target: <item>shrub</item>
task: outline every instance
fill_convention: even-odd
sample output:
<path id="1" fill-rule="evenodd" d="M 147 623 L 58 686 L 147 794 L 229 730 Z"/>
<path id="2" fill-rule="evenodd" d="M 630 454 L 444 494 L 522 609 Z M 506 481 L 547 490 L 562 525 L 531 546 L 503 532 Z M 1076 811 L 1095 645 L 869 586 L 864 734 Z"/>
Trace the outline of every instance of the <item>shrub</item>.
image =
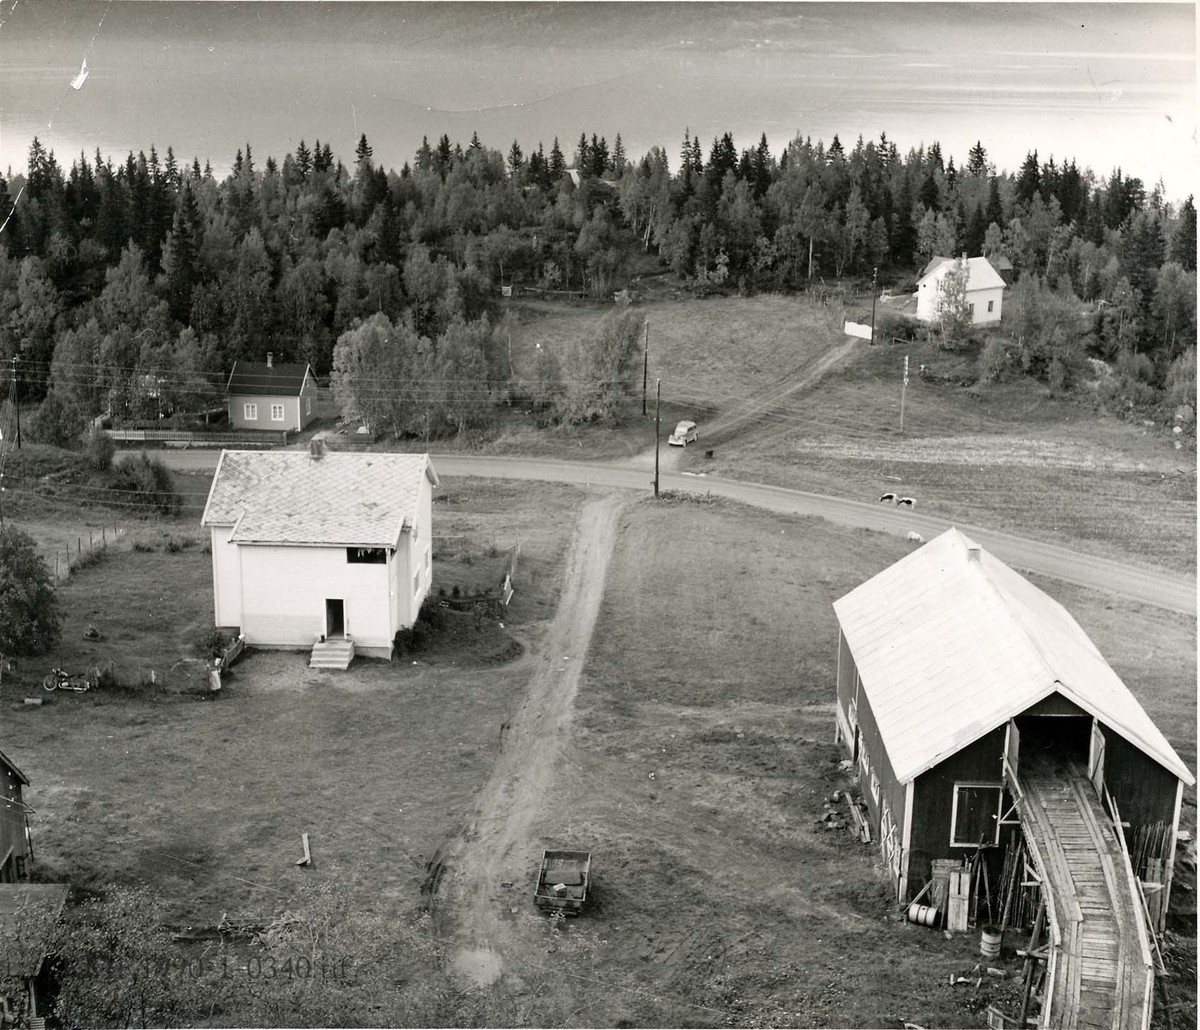
<path id="1" fill-rule="evenodd" d="M 86 420 L 81 412 L 74 404 L 52 389 L 29 420 L 29 435 L 35 441 L 63 448 L 76 448 Z"/>
<path id="2" fill-rule="evenodd" d="M 909 342 L 915 340 L 919 331 L 923 328 L 922 324 L 915 318 L 893 311 L 885 310 L 877 314 L 875 335 L 877 342 L 887 342 L 894 338 Z"/>
<path id="3" fill-rule="evenodd" d="M 206 659 L 221 657 L 228 648 L 231 642 L 226 633 L 216 627 L 212 627 L 197 640 L 195 650 L 198 655 Z"/>
<path id="4" fill-rule="evenodd" d="M 86 459 L 89 466 L 99 472 L 106 472 L 111 468 L 116 449 L 115 443 L 107 434 L 98 430 L 94 430 L 89 434 L 86 446 Z"/>
<path id="5" fill-rule="evenodd" d="M 978 359 L 978 374 L 981 382 L 997 382 L 1002 379 L 1009 363 L 1009 353 L 1001 340 L 993 336 L 988 339 Z"/>
<path id="6" fill-rule="evenodd" d="M 26 533 L 10 525 L 0 532 L 0 653 L 8 655 L 35 654 L 51 649 L 59 642 L 61 631 L 61 615 L 56 594 L 50 574 L 34 540 Z"/>
<path id="7" fill-rule="evenodd" d="M 133 493 L 146 505 L 154 508 L 161 514 L 171 516 L 178 512 L 180 500 L 175 491 L 170 471 L 160 460 L 152 459 L 143 453 L 136 458 L 127 459 L 114 467 L 113 485 L 116 489 Z"/>

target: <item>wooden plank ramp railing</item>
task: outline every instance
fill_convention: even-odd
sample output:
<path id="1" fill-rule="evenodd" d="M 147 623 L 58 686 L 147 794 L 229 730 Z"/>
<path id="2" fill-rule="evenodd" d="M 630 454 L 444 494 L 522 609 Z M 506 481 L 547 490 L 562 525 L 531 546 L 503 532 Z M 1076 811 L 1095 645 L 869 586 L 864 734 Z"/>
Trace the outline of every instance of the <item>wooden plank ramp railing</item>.
<path id="1" fill-rule="evenodd" d="M 1059 937 L 1053 944 L 1040 1025 L 1071 1030 L 1148 1030 L 1154 969 L 1149 952 L 1143 914 L 1131 868 L 1120 837 L 1089 780 L 1081 773 L 1022 773 L 1019 779 L 1021 791 L 1019 806 L 1024 834 L 1041 872 Z"/>

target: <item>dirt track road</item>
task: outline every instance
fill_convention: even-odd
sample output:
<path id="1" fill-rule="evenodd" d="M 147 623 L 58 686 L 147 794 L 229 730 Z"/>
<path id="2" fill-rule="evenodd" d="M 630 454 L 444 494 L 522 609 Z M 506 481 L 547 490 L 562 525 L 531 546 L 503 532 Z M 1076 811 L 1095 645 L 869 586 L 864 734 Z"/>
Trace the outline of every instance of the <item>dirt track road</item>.
<path id="1" fill-rule="evenodd" d="M 525 700 L 502 734 L 502 747 L 491 776 L 479 796 L 471 825 L 446 857 L 446 865 L 455 875 L 442 881 L 447 901 L 452 901 L 461 934 L 473 948 L 489 949 L 508 959 L 521 952 L 518 927 L 500 917 L 508 896 L 499 886 L 503 880 L 524 880 L 537 861 L 532 826 L 552 785 L 564 750 L 570 743 L 575 694 L 604 592 L 607 569 L 615 545 L 617 522 L 625 497 L 613 495 L 588 502 L 580 513 L 568 558 L 560 604 L 546 635 L 528 659 L 532 673 Z"/>
<path id="2" fill-rule="evenodd" d="M 1197 589 L 1195 577 L 1144 566 L 1128 564 L 1046 543 L 956 522 L 957 527 L 1010 566 L 1193 616 L 1197 614 Z M 789 489 L 710 476 L 696 477 L 665 471 L 660 475 L 661 488 L 711 493 L 765 509 L 794 514 L 819 516 L 839 524 L 902 535 L 915 531 L 928 540 L 951 525 L 949 521 L 916 512 Z M 569 483 L 624 490 L 648 490 L 652 484 L 652 469 L 616 464 L 595 464 L 556 460 L 434 454 L 434 463 L 441 476 L 475 476 Z M 189 472 L 214 468 L 220 452 L 171 450 L 155 453 L 173 468 Z"/>

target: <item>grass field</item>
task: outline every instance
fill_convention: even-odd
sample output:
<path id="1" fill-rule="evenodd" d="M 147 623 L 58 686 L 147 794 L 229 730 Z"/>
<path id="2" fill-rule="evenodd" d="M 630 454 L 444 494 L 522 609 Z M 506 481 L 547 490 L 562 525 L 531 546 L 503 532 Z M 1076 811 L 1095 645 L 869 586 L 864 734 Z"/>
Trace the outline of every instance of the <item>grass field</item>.
<path id="1" fill-rule="evenodd" d="M 832 738 L 836 626 L 830 602 L 910 549 L 895 538 L 698 499 L 634 502 L 622 517 L 600 616 L 553 790 L 534 821 L 532 846 L 578 846 L 594 851 L 597 880 L 592 914 L 562 932 L 529 914 L 526 875 L 518 869 L 504 916 L 537 944 L 540 962 L 512 969 L 493 990 L 504 996 L 480 1019 L 493 1025 L 810 1026 L 982 1025 L 986 1003 L 1011 1004 L 1011 979 L 950 989 L 946 976 L 969 971 L 979 955 L 976 935 L 944 936 L 898 921 L 874 850 L 820 823 L 827 795 L 849 785 Z M 165 897 L 174 924 L 211 925 L 222 915 L 254 921 L 285 906 L 302 883 L 341 882 L 364 913 L 406 921 L 422 906 L 431 860 L 468 829 L 474 798 L 496 761 L 499 728 L 521 701 L 529 662 L 359 662 L 343 677 L 307 669 L 305 654 L 253 653 L 235 668 L 218 700 L 188 693 L 187 665 L 149 687 L 142 662 L 185 656 L 210 619 L 211 558 L 198 546 L 120 551 L 75 575 L 60 589 L 69 614 L 61 657 L 70 668 L 111 657 L 132 685 L 128 691 L 65 696 L 40 691 L 41 664 L 25 660 L 2 686 L 6 750 L 28 774 L 40 879 L 66 879 L 87 889 L 144 879 Z M 539 662 L 537 647 L 556 608 L 564 554 L 584 493 L 568 487 L 463 479 L 443 484 L 434 508 L 438 535 L 472 541 L 435 565 L 434 583 L 491 578 L 491 555 L 521 540 L 517 590 L 506 623 Z M 1038 584 L 1065 602 L 1190 764 L 1196 760 L 1194 621 L 1048 581 Z M 1176 969 L 1195 968 L 1194 904 L 1188 933 L 1186 895 L 1180 893 L 1172 956 Z M 297 870 L 301 832 L 309 832 L 316 865 Z M 1195 1005 L 1184 974 L 1172 982 L 1172 1000 Z M 1184 823 L 1195 831 L 1194 796 L 1189 792 Z M 99 643 L 82 638 L 90 621 L 106 636 Z M 20 702 L 33 693 L 51 701 L 37 709 Z"/>
<path id="2" fill-rule="evenodd" d="M 788 390 L 847 340 L 834 324 L 838 308 L 820 306 L 807 297 L 770 296 L 650 301 L 640 307 L 650 326 L 650 388 L 662 376 L 666 428 L 682 417 L 699 421 L 703 444 L 681 457 L 685 469 L 862 499 L 897 490 L 916 498 L 922 511 L 1174 570 L 1196 569 L 1195 435 L 1184 434 L 1180 451 L 1169 426 L 1124 421 L 1104 413 L 1088 389 L 1053 398 L 1042 383 L 1021 379 L 989 386 L 966 387 L 974 378 L 975 352 L 951 354 L 929 344 L 855 346 L 813 385 Z M 653 446 L 653 433 L 634 398 L 621 424 L 535 430 L 520 413 L 506 412 L 497 441 L 486 448 L 498 452 L 600 459 L 629 457 Z M 536 344 L 552 352 L 594 325 L 608 309 L 523 302 L 514 306 L 521 322 L 513 334 L 514 365 L 520 373 Z M 910 357 L 910 378 L 904 392 L 904 432 L 899 431 L 904 355 Z M 700 457 L 709 447 L 716 451 L 712 463 Z"/>

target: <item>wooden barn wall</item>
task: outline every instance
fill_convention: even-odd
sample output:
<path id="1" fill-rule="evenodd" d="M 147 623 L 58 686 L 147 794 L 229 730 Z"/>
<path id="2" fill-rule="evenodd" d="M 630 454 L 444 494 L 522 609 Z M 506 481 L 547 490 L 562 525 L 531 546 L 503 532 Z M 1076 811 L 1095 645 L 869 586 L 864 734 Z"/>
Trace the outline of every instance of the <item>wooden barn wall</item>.
<path id="1" fill-rule="evenodd" d="M 971 857 L 973 848 L 949 847 L 955 782 L 1002 783 L 1002 754 L 1005 741 L 1006 727 L 1002 725 L 921 775 L 915 780 L 910 851 L 909 888 L 915 883 L 923 883 L 930 874 L 930 863 L 933 859 Z"/>
<path id="2" fill-rule="evenodd" d="M 906 789 L 904 784 L 898 783 L 888 754 L 884 746 L 870 704 L 868 690 L 865 684 L 859 692 L 858 715 L 860 734 L 860 748 L 865 749 L 868 763 L 868 772 L 864 773 L 861 763 L 857 766 L 860 778 L 860 791 L 869 808 L 872 830 L 877 841 L 879 836 L 881 805 L 874 800 L 870 785 L 870 772 L 874 772 L 880 780 L 880 802 L 886 800 L 896 824 L 902 829 L 906 802 Z"/>
<path id="3" fill-rule="evenodd" d="M 1102 729 L 1105 737 L 1105 757 L 1104 782 L 1119 808 L 1122 820 L 1131 824 L 1126 833 L 1131 841 L 1139 826 L 1162 820 L 1169 825 L 1173 822 L 1177 777 L 1107 726 Z"/>
<path id="4" fill-rule="evenodd" d="M 1087 712 L 1058 692 L 1054 692 L 1020 713 L 1023 716 L 1051 715 L 1058 716 L 1091 716 Z"/>

